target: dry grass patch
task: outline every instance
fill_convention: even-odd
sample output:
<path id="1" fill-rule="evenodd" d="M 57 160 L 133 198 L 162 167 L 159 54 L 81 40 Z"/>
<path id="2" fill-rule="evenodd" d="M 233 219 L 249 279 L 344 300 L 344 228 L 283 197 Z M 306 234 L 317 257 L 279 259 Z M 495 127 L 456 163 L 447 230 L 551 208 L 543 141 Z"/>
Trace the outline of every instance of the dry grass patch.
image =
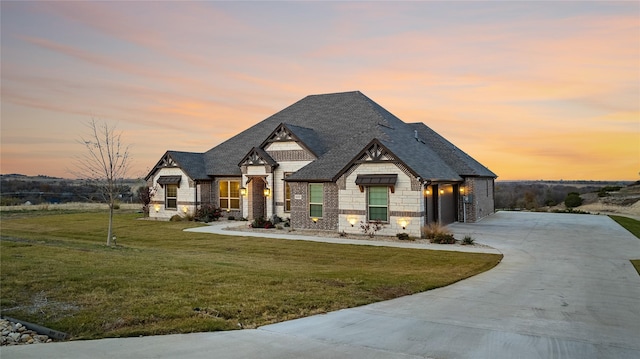
<path id="1" fill-rule="evenodd" d="M 106 234 L 107 213 L 83 213 L 7 216 L 2 212 L 2 239 L 0 243 L 2 291 L 0 305 L 3 314 L 40 324 L 68 333 L 78 339 L 225 330 L 256 327 L 267 324 L 366 304 L 444 286 L 492 268 L 502 259 L 501 255 L 464 253 L 331 244 L 215 235 L 184 232 L 184 228 L 197 225 L 189 222 L 138 221 L 139 214 L 118 214 L 113 222 L 119 246 L 112 249 L 103 245 Z"/>

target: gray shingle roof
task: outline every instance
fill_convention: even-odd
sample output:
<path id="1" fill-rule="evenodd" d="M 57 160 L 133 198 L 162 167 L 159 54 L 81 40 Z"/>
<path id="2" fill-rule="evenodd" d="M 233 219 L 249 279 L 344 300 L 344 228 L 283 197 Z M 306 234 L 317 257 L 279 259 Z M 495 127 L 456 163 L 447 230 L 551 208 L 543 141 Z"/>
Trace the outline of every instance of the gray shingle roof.
<path id="1" fill-rule="evenodd" d="M 418 136 L 430 147 L 452 168 L 461 176 L 470 176 L 497 177 L 497 175 L 440 135 L 423 123 L 411 123 L 409 125 L 418 131 Z"/>
<path id="2" fill-rule="evenodd" d="M 239 163 L 253 147 L 259 147 L 281 124 L 319 158 L 290 176 L 290 180 L 319 181 L 334 181 L 351 164 L 353 159 L 369 144 L 376 140 L 390 151 L 415 174 L 426 180 L 439 181 L 461 181 L 460 175 L 482 175 L 496 177 L 493 173 L 426 127 L 419 124 L 407 124 L 358 91 L 308 96 L 242 132 L 204 153 L 170 152 L 193 179 L 203 179 L 202 175 L 215 176 L 241 176 Z M 418 130 L 419 134 L 425 141 L 415 140 L 414 130 Z"/>
<path id="3" fill-rule="evenodd" d="M 196 180 L 205 179 L 210 179 L 205 169 L 203 153 L 197 153 L 177 151 L 167 151 L 167 154 L 177 163 L 179 167 L 183 169 L 188 176 L 192 179 Z"/>

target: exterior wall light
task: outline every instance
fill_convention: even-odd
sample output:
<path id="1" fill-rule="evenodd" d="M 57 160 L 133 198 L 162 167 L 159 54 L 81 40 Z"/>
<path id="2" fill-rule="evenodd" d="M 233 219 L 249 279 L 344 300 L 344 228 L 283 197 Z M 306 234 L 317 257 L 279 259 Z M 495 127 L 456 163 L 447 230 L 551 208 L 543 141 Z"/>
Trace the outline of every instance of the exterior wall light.
<path id="1" fill-rule="evenodd" d="M 427 196 L 431 194 L 431 191 L 429 189 L 425 189 L 424 191 L 424 195 Z"/>
<path id="2" fill-rule="evenodd" d="M 241 196 L 245 196 L 247 193 L 247 189 L 245 187 L 241 187 L 240 190 L 240 194 Z"/>
<path id="3" fill-rule="evenodd" d="M 269 197 L 271 193 L 271 190 L 268 188 L 264 188 L 263 192 L 265 197 Z"/>
<path id="4" fill-rule="evenodd" d="M 154 207 L 155 212 L 158 213 L 160 209 L 160 206 L 156 204 Z"/>
<path id="5" fill-rule="evenodd" d="M 404 220 L 404 219 L 400 221 L 400 226 L 401 226 L 403 230 L 405 230 L 408 224 L 407 220 Z"/>
<path id="6" fill-rule="evenodd" d="M 357 218 L 355 217 L 352 217 L 348 218 L 348 220 L 349 224 L 350 222 L 351 227 L 355 227 L 354 226 L 357 221 Z"/>
<path id="7" fill-rule="evenodd" d="M 188 210 L 187 206 L 183 206 L 182 209 L 185 214 L 189 211 Z"/>
<path id="8" fill-rule="evenodd" d="M 445 192 L 442 188 L 439 192 L 441 195 L 445 193 Z"/>
<path id="9" fill-rule="evenodd" d="M 313 217 L 312 220 L 314 223 L 317 223 L 318 219 L 317 217 Z"/>

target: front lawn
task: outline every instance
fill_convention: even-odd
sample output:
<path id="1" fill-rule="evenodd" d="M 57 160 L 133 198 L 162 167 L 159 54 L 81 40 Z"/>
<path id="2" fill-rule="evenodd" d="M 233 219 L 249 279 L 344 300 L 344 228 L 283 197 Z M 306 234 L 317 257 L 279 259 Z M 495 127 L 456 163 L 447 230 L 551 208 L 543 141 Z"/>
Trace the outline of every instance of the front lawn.
<path id="1" fill-rule="evenodd" d="M 640 221 L 631 218 L 620 216 L 611 215 L 610 217 L 615 221 L 626 229 L 638 238 L 640 239 Z M 631 260 L 631 261 L 639 275 L 640 273 L 640 259 L 635 260 Z"/>
<path id="2" fill-rule="evenodd" d="M 183 232 L 184 228 L 196 225 L 192 222 L 159 222 L 138 220 L 139 214 L 123 213 L 116 215 L 114 224 L 118 248 L 105 247 L 107 214 L 103 213 L 61 213 L 30 215 L 2 213 L 0 250 L 1 288 L 0 308 L 3 314 L 69 333 L 73 339 L 82 339 L 254 328 L 262 325 L 366 304 L 444 286 L 487 270 L 498 264 L 503 256 L 492 254 L 480 254 L 347 245 L 229 236 Z"/>

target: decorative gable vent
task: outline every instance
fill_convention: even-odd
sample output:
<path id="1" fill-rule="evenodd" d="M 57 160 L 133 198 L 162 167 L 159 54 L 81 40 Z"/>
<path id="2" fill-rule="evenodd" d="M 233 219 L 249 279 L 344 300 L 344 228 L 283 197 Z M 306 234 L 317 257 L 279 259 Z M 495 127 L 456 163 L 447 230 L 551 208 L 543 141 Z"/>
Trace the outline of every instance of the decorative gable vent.
<path id="1" fill-rule="evenodd" d="M 258 148 L 254 147 L 245 156 L 239 164 L 239 166 L 265 165 L 274 167 L 278 165 L 266 152 Z"/>
<path id="2" fill-rule="evenodd" d="M 359 161 L 375 162 L 386 161 L 394 161 L 396 160 L 394 156 L 390 154 L 387 150 L 378 143 L 374 142 L 370 147 L 366 149 L 363 154 L 359 159 Z"/>
<path id="3" fill-rule="evenodd" d="M 167 154 L 161 160 L 157 167 L 178 167 L 177 163 Z"/>
<path id="4" fill-rule="evenodd" d="M 294 137 L 292 135 L 282 123 L 268 139 L 267 142 L 289 141 L 295 141 Z"/>

